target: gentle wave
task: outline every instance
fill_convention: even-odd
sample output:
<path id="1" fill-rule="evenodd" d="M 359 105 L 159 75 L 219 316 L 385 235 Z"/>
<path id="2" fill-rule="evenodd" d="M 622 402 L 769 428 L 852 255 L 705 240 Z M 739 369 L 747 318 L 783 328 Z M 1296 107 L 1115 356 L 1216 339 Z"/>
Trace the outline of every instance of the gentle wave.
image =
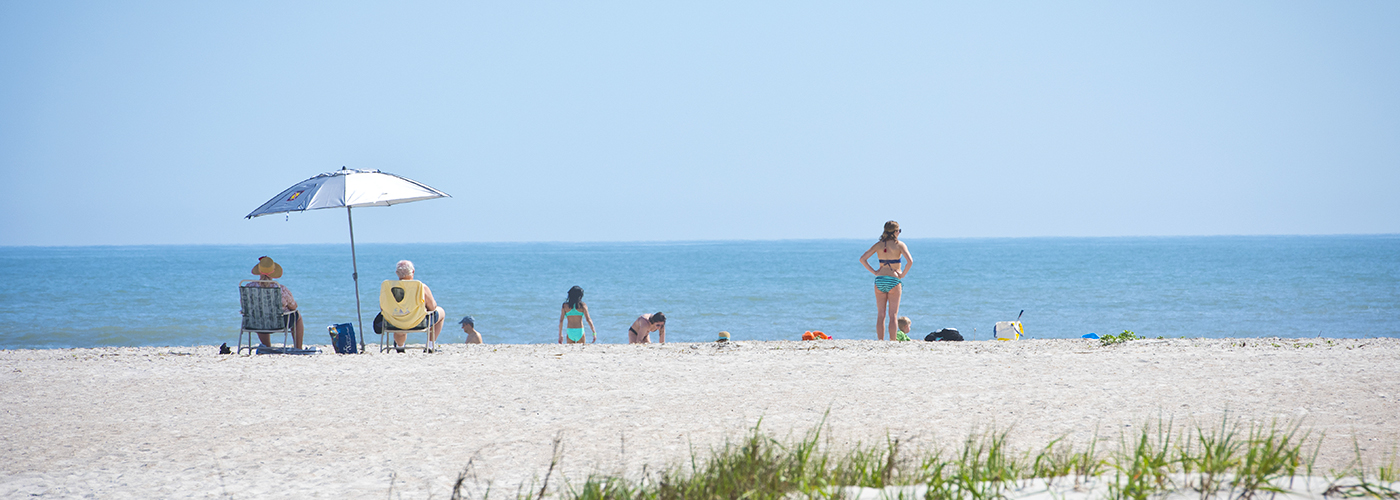
<path id="1" fill-rule="evenodd" d="M 950 239 L 908 240 L 917 262 L 906 282 L 900 314 L 913 318 L 916 337 L 944 327 L 956 327 L 969 339 L 986 340 L 993 322 L 1013 319 L 1022 308 L 1028 338 L 1069 338 L 1130 330 L 1147 337 L 1400 337 L 1400 235 L 1371 236 Z M 375 314 L 379 281 L 392 278 L 395 261 L 410 258 L 453 320 L 471 313 L 489 343 L 549 343 L 557 338 L 558 311 L 569 286 L 582 285 L 602 342 L 625 342 L 627 325 L 641 313 L 667 312 L 668 341 L 709 342 L 723 329 L 744 340 L 797 340 L 805 330 L 821 330 L 839 338 L 874 338 L 875 309 L 872 279 L 856 259 L 873 242 L 850 240 L 647 243 L 527 243 L 365 244 L 357 246 L 361 308 L 365 326 Z M 287 269 L 282 281 L 294 292 L 307 321 L 308 343 L 326 343 L 326 324 L 357 321 L 349 245 L 45 247 L 0 247 L 0 273 L 11 286 L 0 290 L 0 321 L 12 328 L 0 341 L 0 348 L 234 344 L 238 336 L 237 284 L 261 255 L 270 255 Z M 460 342 L 464 337 L 454 325 L 446 330 L 443 342 Z"/>

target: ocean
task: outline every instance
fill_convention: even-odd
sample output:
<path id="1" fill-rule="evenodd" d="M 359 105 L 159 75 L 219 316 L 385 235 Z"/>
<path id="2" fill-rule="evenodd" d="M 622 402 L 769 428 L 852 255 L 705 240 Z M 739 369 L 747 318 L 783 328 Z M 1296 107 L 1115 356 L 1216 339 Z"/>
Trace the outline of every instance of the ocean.
<path id="1" fill-rule="evenodd" d="M 1400 337 L 1400 235 L 1357 236 L 1263 236 L 962 239 L 906 239 L 916 262 L 905 282 L 900 314 L 911 317 L 916 338 L 943 327 L 957 328 L 970 340 L 987 340 L 996 321 L 1014 320 L 1022 309 L 1027 338 L 1076 338 L 1088 333 L 1107 334 L 1130 330 L 1147 337 Z M 820 330 L 838 338 L 873 339 L 876 313 L 872 277 L 857 260 L 873 242 L 865 240 L 695 241 L 691 242 L 358 244 L 361 306 L 365 327 L 376 314 L 379 282 L 393 278 L 397 260 L 414 260 L 418 278 L 429 285 L 450 318 L 441 343 L 465 340 L 455 321 L 470 313 L 488 343 L 551 343 L 557 340 L 559 308 L 570 286 L 582 286 L 602 343 L 625 343 L 627 326 L 641 313 L 666 312 L 669 342 L 710 342 L 724 329 L 736 340 L 798 340 L 806 330 Z M 281 282 L 293 291 L 306 320 L 308 344 L 326 344 L 326 325 L 356 321 L 356 306 L 349 244 L 300 245 L 0 247 L 0 324 L 6 325 L 0 349 L 118 346 L 174 346 L 234 344 L 239 336 L 238 286 L 261 255 L 270 256 L 286 269 Z"/>

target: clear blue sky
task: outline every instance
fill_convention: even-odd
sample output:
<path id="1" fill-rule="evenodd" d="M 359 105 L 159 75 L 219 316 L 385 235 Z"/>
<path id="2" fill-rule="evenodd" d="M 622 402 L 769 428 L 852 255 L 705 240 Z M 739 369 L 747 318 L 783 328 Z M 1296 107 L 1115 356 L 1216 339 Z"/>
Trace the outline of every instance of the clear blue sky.
<path id="1" fill-rule="evenodd" d="M 908 237 L 1400 233 L 1400 2 L 491 2 L 265 2 L 13 2 L 0 2 L 0 245 L 190 244 L 347 241 L 343 209 L 245 220 L 241 217 L 296 181 L 342 167 L 379 169 L 416 179 L 450 193 L 454 198 L 355 211 L 357 241 L 598 241 L 823 238 L 876 238 L 885 219 L 900 220 Z M 420 233 L 394 229 L 404 219 L 430 221 Z"/>

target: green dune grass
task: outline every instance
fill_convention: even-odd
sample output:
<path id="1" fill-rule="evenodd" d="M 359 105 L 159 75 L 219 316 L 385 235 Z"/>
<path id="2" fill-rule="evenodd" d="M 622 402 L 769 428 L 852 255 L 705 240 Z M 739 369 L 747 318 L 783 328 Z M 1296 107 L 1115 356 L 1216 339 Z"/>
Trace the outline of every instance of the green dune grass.
<path id="1" fill-rule="evenodd" d="M 522 485 L 513 496 L 520 500 L 550 496 L 574 500 L 619 499 L 651 500 L 722 499 L 843 498 L 847 487 L 881 488 L 904 485 L 923 485 L 924 499 L 1002 499 L 1019 486 L 1036 479 L 1047 485 L 1081 486 L 1093 480 L 1107 482 L 1106 498 L 1142 500 L 1173 492 L 1216 498 L 1247 500 L 1287 490 L 1279 486 L 1294 476 L 1312 476 L 1320 438 L 1295 422 L 1245 423 L 1227 418 L 1212 426 L 1178 426 L 1169 421 L 1152 422 L 1114 440 L 1094 438 L 1081 448 L 1071 447 L 1062 437 L 1031 451 L 1016 451 L 1008 444 L 1010 431 L 991 428 L 971 434 L 953 450 L 912 450 L 895 438 L 879 444 L 838 449 L 823 438 L 821 424 L 800 439 L 780 439 L 755 428 L 738 442 L 729 442 L 703 456 L 693 453 L 688 462 L 632 479 L 616 475 L 595 475 L 578 482 L 563 481 L 550 491 L 550 480 L 560 459 L 560 442 L 556 440 L 556 457 L 538 487 Z M 1331 480 L 1327 498 L 1400 498 L 1390 483 L 1397 481 L 1396 451 L 1390 451 L 1384 464 L 1374 468 L 1362 462 L 1359 447 L 1354 462 L 1343 470 L 1320 471 Z M 452 499 L 471 498 L 462 487 L 470 472 L 464 469 L 454 488 Z M 491 495 L 489 487 L 482 500 Z"/>

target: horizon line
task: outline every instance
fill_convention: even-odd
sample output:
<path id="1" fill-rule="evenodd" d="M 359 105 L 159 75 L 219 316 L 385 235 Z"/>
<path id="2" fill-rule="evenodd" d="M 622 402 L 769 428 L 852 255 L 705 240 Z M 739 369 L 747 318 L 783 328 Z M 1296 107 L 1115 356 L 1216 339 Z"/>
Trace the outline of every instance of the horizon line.
<path id="1" fill-rule="evenodd" d="M 378 241 L 358 242 L 356 246 L 367 245 L 394 244 L 428 245 L 449 244 L 515 244 L 526 243 L 549 244 L 680 244 L 746 242 L 794 242 L 809 241 L 878 240 L 878 238 L 846 238 L 794 238 L 760 239 L 731 238 L 727 239 L 619 240 L 504 240 L 482 241 Z M 906 241 L 956 240 L 1073 239 L 1143 239 L 1261 237 L 1355 237 L 1360 236 L 1373 237 L 1400 236 L 1400 233 L 1309 233 L 1305 234 L 1190 234 L 1087 236 L 1044 235 L 1034 236 L 957 236 L 905 238 Z M 0 245 L 0 248 L 70 248 L 115 247 L 186 246 L 261 246 L 336 245 L 348 243 L 348 239 L 340 242 L 272 243 L 133 243 L 111 244 L 58 244 L 54 245 L 34 244 Z"/>

